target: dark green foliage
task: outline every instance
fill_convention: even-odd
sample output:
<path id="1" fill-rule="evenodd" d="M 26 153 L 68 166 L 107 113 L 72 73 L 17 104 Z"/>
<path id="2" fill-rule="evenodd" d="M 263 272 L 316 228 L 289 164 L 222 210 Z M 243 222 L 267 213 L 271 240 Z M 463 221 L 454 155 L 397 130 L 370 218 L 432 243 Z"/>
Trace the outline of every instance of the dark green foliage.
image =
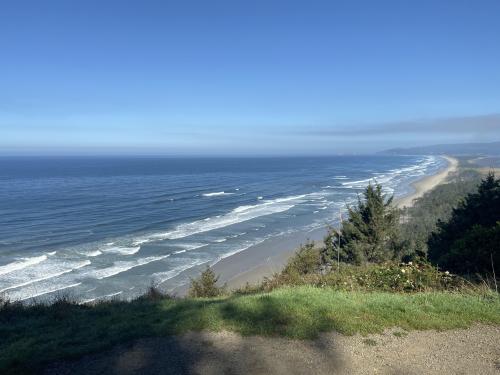
<path id="1" fill-rule="evenodd" d="M 143 295 L 139 297 L 139 299 L 152 301 L 165 299 L 172 298 L 172 297 L 165 292 L 161 290 L 160 286 L 154 283 L 151 283 L 151 284 Z"/>
<path id="2" fill-rule="evenodd" d="M 492 273 L 491 261 L 498 267 L 500 263 L 500 243 L 499 239 L 500 227 L 500 179 L 495 179 L 494 173 L 490 173 L 480 184 L 477 192 L 468 195 L 452 213 L 450 220 L 446 222 L 439 221 L 437 231 L 432 234 L 428 242 L 429 250 L 429 259 L 440 266 L 455 272 L 463 274 L 472 273 Z"/>
<path id="3" fill-rule="evenodd" d="M 329 227 L 326 235 L 324 239 L 324 245 L 320 251 L 322 264 L 327 268 L 336 268 L 338 262 L 343 261 L 347 261 L 350 257 L 347 251 L 346 252 L 347 248 L 343 240 L 339 247 L 339 242 L 342 240 L 340 231 L 333 227 Z"/>
<path id="4" fill-rule="evenodd" d="M 318 272 L 320 267 L 321 263 L 320 251 L 315 246 L 314 242 L 307 242 L 306 244 L 301 246 L 294 256 L 290 258 L 282 272 L 291 275 L 295 274 L 300 275 L 312 274 Z"/>
<path id="5" fill-rule="evenodd" d="M 382 186 L 378 184 L 370 185 L 364 190 L 363 199 L 359 198 L 357 206 L 348 208 L 349 218 L 342 222 L 342 229 L 341 234 L 332 229 L 325 242 L 325 249 L 323 253 L 323 259 L 329 258 L 333 261 L 337 252 L 337 247 L 340 239 L 341 250 L 340 255 L 340 261 L 358 264 L 366 262 L 381 262 L 393 259 L 398 250 L 398 240 L 399 212 L 392 204 L 393 197 L 387 198 L 382 191 Z"/>
<path id="6" fill-rule="evenodd" d="M 413 205 L 402 210 L 401 215 L 401 235 L 403 254 L 405 260 L 414 260 L 420 258 L 426 258 L 428 249 L 427 244 L 429 237 L 437 228 L 437 221 L 447 221 L 451 216 L 452 212 L 468 194 L 477 191 L 477 187 L 481 180 L 481 175 L 477 172 L 473 170 L 465 170 L 452 177 L 444 184 L 439 185 L 416 200 Z"/>
<path id="7" fill-rule="evenodd" d="M 477 272 L 481 274 L 492 274 L 492 263 L 498 270 L 500 263 L 500 221 L 493 227 L 487 227 L 475 225 L 456 240 L 445 254 L 439 258 L 441 266 L 459 273 L 463 273 Z"/>
<path id="8" fill-rule="evenodd" d="M 219 278 L 209 266 L 207 266 L 198 279 L 192 279 L 189 291 L 189 297 L 215 297 L 223 294 L 226 287 L 218 287 L 217 282 Z"/>

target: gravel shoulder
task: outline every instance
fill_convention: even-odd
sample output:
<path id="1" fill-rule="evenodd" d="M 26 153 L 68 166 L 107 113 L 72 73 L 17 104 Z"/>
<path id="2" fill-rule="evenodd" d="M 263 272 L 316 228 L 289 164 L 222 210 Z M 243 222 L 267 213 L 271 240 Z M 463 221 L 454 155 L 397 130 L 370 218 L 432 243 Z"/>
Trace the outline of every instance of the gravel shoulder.
<path id="1" fill-rule="evenodd" d="M 77 360 L 56 363 L 46 368 L 46 374 L 235 374 L 426 374 L 500 374 L 500 326 L 475 325 L 471 328 L 438 332 L 434 331 L 414 331 L 408 332 L 394 328 L 377 335 L 361 336 L 345 336 L 335 333 L 327 333 L 312 341 L 258 336 L 243 337 L 232 332 L 193 332 L 176 337 L 142 339 L 98 354 L 87 356 Z"/>

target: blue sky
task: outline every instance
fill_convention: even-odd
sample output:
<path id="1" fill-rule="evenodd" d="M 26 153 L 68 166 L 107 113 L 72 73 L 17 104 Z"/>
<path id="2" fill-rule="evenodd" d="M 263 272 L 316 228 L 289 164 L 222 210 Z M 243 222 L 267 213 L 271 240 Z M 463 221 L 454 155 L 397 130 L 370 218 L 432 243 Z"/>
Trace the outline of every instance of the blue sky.
<path id="1" fill-rule="evenodd" d="M 181 1 L 19 1 L 4 2 L 0 14 L 0 154 L 321 154 L 376 151 L 384 148 L 450 142 L 500 140 L 500 1 Z"/>

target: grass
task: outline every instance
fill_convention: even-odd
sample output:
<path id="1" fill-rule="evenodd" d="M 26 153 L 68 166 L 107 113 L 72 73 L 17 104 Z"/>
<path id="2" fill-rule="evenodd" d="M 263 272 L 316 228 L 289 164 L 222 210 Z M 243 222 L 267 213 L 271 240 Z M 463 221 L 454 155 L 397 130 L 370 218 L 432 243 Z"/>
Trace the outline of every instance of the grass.
<path id="1" fill-rule="evenodd" d="M 372 339 L 364 339 L 363 342 L 365 345 L 370 346 L 376 346 L 377 344 L 376 340 Z"/>
<path id="2" fill-rule="evenodd" d="M 404 337 L 408 335 L 407 332 L 401 331 L 392 332 L 394 333 L 392 334 L 396 337 L 400 338 Z"/>
<path id="3" fill-rule="evenodd" d="M 22 373 L 37 372 L 45 363 L 65 358 L 75 358 L 87 353 L 96 352 L 136 338 L 179 334 L 189 331 L 210 330 L 214 331 L 229 330 L 245 335 L 277 335 L 300 339 L 314 338 L 321 332 L 334 330 L 348 335 L 358 333 L 365 334 L 382 332 L 385 328 L 398 327 L 404 330 L 421 329 L 446 329 L 466 327 L 476 322 L 488 324 L 500 324 L 500 298 L 494 294 L 483 295 L 442 292 L 407 294 L 376 292 L 346 292 L 308 286 L 277 289 L 267 293 L 196 299 L 143 298 L 130 302 L 116 301 L 100 303 L 94 306 L 75 304 L 65 301 L 48 306 L 40 305 L 28 307 L 20 305 L 5 305 L 0 311 L 0 373 Z"/>

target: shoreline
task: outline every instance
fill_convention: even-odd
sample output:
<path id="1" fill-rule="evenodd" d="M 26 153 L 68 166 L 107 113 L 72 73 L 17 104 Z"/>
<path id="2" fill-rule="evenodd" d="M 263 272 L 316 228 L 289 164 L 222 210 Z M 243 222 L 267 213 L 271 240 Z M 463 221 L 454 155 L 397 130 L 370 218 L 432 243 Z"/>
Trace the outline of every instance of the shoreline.
<path id="1" fill-rule="evenodd" d="M 321 228 L 308 232 L 298 232 L 288 236 L 272 238 L 260 244 L 223 259 L 215 264 L 212 268 L 220 277 L 221 283 L 225 283 L 230 290 L 243 287 L 247 284 L 254 285 L 262 281 L 265 277 L 269 277 L 283 268 L 290 256 L 294 254 L 300 246 L 308 240 L 316 242 L 321 241 L 326 234 L 326 228 Z M 458 167 L 458 160 L 448 155 L 441 155 L 448 161 L 448 165 L 432 175 L 427 175 L 411 184 L 415 191 L 395 200 L 395 204 L 400 208 L 411 206 L 415 200 L 445 181 L 449 174 L 456 171 Z M 186 295 L 189 285 L 177 287 L 174 291 L 182 295 Z"/>
<path id="2" fill-rule="evenodd" d="M 427 192 L 433 189 L 444 182 L 450 173 L 456 172 L 458 168 L 458 161 L 456 158 L 446 155 L 440 155 L 448 161 L 448 165 L 440 170 L 435 174 L 425 176 L 410 184 L 415 190 L 414 192 L 399 198 L 395 199 L 395 205 L 400 208 L 409 207 L 413 206 L 413 201 L 421 197 Z"/>

